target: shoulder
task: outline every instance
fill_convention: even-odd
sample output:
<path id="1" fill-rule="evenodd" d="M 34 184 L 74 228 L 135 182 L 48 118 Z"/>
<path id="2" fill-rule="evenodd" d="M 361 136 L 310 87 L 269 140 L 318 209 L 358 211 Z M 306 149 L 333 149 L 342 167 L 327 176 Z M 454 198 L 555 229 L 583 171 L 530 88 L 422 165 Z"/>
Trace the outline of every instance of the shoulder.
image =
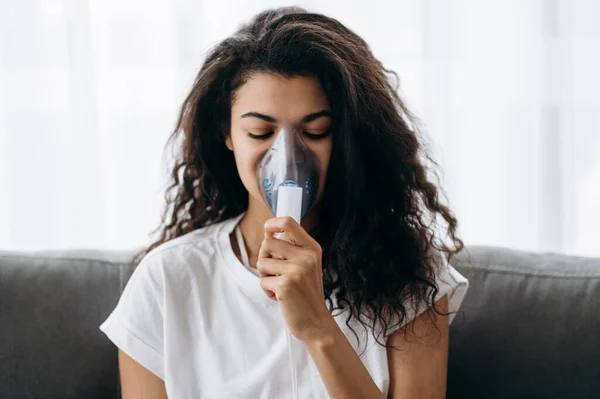
<path id="1" fill-rule="evenodd" d="M 195 230 L 165 242 L 156 247 L 146 254 L 143 260 L 154 260 L 173 255 L 179 252 L 199 247 L 210 245 L 214 243 L 220 230 L 228 220 L 226 220 L 204 227 Z"/>
<path id="2" fill-rule="evenodd" d="M 433 300 L 433 304 L 443 302 L 446 309 L 443 313 L 449 313 L 449 323 L 451 323 L 460 308 L 469 286 L 469 281 L 447 260 L 446 253 L 437 250 L 431 252 L 431 256 L 433 272 L 433 282 L 436 288 L 430 287 L 427 288 L 427 296 Z M 403 323 L 390 332 L 395 332 L 401 327 L 415 320 L 429 309 L 429 304 L 422 300 L 418 302 L 411 297 L 406 299 L 403 304 L 406 312 L 406 316 Z"/>
<path id="3" fill-rule="evenodd" d="M 185 286 L 192 280 L 205 277 L 212 274 L 214 268 L 218 266 L 221 258 L 219 245 L 221 236 L 231 219 L 227 219 L 208 226 L 203 227 L 163 243 L 146 254 L 135 268 L 130 279 L 132 283 L 137 280 L 139 284 L 153 283 L 158 293 L 168 286 L 179 287 Z"/>
<path id="4" fill-rule="evenodd" d="M 164 265 L 168 263 L 170 267 L 177 267 L 177 265 L 185 264 L 187 259 L 194 256 L 209 256 L 216 251 L 220 234 L 225 226 L 231 220 L 227 219 L 205 227 L 200 228 L 165 242 L 154 248 L 144 256 L 137 267 L 141 267 L 147 265 Z"/>
<path id="5" fill-rule="evenodd" d="M 384 339 L 386 340 L 410 323 L 415 321 L 420 316 L 427 317 L 424 313 L 430 309 L 430 303 L 438 304 L 434 307 L 440 312 L 448 314 L 448 319 L 451 324 L 460 309 L 469 287 L 469 281 L 448 261 L 445 253 L 440 251 L 430 251 L 431 272 L 428 276 L 429 284 L 417 295 L 409 290 L 410 295 L 405 295 L 402 300 L 402 311 L 397 307 L 390 311 L 389 316 L 385 320 L 379 319 L 372 325 L 373 333 L 385 332 Z"/>

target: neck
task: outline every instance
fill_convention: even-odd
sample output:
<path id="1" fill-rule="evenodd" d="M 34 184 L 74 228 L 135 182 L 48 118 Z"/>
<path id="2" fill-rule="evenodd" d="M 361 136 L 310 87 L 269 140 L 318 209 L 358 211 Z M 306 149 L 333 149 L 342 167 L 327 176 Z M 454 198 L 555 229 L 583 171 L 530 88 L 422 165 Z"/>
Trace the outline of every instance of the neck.
<path id="1" fill-rule="evenodd" d="M 264 236 L 264 225 L 267 220 L 275 217 L 269 208 L 263 202 L 259 202 L 250 197 L 248 209 L 246 213 L 242 218 L 239 224 L 248 253 L 249 260 L 252 267 L 256 267 L 256 263 L 258 259 L 258 255 Z M 312 209 L 301 221 L 301 225 L 311 236 L 315 237 L 318 227 L 318 206 Z M 236 253 L 240 259 L 239 246 L 235 240 L 234 234 L 232 238 L 235 243 L 234 248 Z"/>

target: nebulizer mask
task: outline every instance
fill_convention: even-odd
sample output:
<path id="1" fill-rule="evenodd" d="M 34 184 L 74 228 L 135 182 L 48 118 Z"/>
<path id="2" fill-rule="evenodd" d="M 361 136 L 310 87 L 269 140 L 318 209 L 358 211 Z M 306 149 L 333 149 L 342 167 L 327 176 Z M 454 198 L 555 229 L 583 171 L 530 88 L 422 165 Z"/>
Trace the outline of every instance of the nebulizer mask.
<path id="1" fill-rule="evenodd" d="M 257 166 L 256 171 L 258 182 L 263 198 L 276 217 L 291 216 L 298 224 L 315 203 L 318 191 L 319 177 L 319 163 L 318 159 L 305 144 L 300 136 L 299 131 L 290 125 L 284 125 L 277 132 L 277 136 Z M 290 241 L 283 233 L 278 233 L 274 237 Z"/>

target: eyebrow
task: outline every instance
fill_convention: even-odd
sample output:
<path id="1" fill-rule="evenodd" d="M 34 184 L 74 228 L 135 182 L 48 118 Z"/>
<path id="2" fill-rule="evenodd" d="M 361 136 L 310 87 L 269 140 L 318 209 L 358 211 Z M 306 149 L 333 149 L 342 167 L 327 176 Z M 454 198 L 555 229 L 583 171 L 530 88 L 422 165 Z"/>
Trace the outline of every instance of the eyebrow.
<path id="1" fill-rule="evenodd" d="M 306 115 L 301 119 L 301 123 L 307 123 L 317 119 L 321 117 L 332 117 L 332 112 L 325 110 L 321 110 L 321 111 L 313 113 Z M 261 119 L 268 122 L 274 123 L 279 122 L 271 116 L 263 114 L 256 112 L 247 112 L 240 117 L 242 118 L 253 117 Z"/>

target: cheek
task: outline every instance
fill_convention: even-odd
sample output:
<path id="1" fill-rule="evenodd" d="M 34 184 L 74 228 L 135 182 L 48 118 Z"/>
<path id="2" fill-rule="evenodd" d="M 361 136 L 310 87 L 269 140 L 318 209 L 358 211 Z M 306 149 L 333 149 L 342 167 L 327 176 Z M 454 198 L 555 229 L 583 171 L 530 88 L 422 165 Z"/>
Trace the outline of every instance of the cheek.
<path id="1" fill-rule="evenodd" d="M 320 171 L 320 175 L 319 190 L 317 196 L 318 200 L 322 199 L 324 189 L 326 182 L 329 162 L 331 154 L 331 141 L 329 141 L 319 148 L 315 153 L 319 159 Z"/>
<path id="2" fill-rule="evenodd" d="M 237 146 L 243 150 L 235 150 L 235 157 L 239 175 L 242 182 L 250 194 L 254 196 L 260 196 L 260 192 L 256 174 L 256 166 L 262 157 L 262 153 L 261 152 L 248 147 Z"/>

